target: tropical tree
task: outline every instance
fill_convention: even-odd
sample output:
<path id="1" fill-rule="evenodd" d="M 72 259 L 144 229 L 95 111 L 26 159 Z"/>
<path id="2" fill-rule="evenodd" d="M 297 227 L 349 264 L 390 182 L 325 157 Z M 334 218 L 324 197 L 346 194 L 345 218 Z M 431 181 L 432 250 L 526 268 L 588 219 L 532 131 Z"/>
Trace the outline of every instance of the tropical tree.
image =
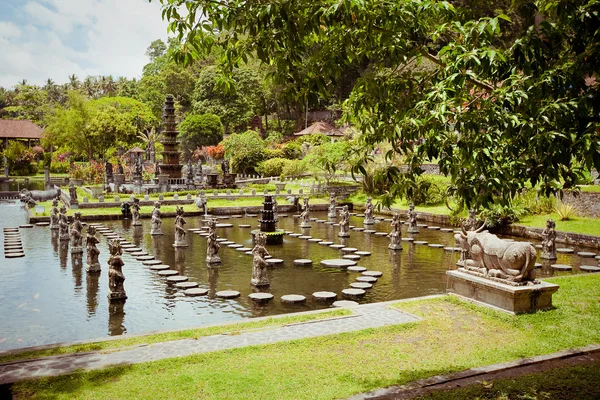
<path id="1" fill-rule="evenodd" d="M 219 117 L 213 114 L 195 115 L 197 114 L 189 114 L 184 121 L 179 124 L 181 147 L 184 153 L 184 157 L 186 160 L 190 158 L 195 149 L 207 146 L 212 146 L 216 145 L 223 140 L 224 129 Z"/>

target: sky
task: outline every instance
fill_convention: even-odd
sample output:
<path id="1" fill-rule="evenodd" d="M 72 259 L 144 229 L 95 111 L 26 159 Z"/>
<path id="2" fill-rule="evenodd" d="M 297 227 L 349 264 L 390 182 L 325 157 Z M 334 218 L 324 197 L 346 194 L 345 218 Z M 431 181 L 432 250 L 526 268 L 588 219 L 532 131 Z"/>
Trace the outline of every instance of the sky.
<path id="1" fill-rule="evenodd" d="M 90 75 L 112 75 L 115 79 L 120 76 L 129 78 L 140 77 L 144 65 L 149 62 L 145 52 L 150 43 L 157 39 L 167 40 L 167 23 L 161 19 L 160 1 L 136 0 L 0 0 L 0 86 L 10 88 L 25 78 L 29 84 L 43 85 L 49 77 L 57 84 L 67 83 L 70 75 L 74 74 L 81 80 Z"/>

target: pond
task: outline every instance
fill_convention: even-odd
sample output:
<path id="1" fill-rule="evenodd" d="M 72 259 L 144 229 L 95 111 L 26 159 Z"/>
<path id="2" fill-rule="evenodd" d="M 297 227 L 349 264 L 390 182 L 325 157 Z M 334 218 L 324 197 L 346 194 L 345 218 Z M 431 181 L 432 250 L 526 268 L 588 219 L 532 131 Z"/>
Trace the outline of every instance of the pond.
<path id="1" fill-rule="evenodd" d="M 268 291 L 276 297 L 267 304 L 257 305 L 247 297 L 253 290 L 250 284 L 253 257 L 222 245 L 220 252 L 223 263 L 214 269 L 206 266 L 206 238 L 191 232 L 187 234 L 188 248 L 174 250 L 174 219 L 163 219 L 163 236 L 149 236 L 150 221 L 145 219 L 141 228 L 134 229 L 129 220 L 105 221 L 101 222 L 125 238 L 209 291 L 209 296 L 187 297 L 127 252 L 123 254 L 126 293 L 129 297 L 124 305 L 110 307 L 108 299 L 108 246 L 105 237 L 98 235 L 102 271 L 100 275 L 85 274 L 85 256 L 71 257 L 67 246 L 61 244 L 46 226 L 20 230 L 25 252 L 24 259 L 1 259 L 0 300 L 0 351 L 45 344 L 94 339 L 109 336 L 186 328 L 263 316 L 331 307 L 330 303 L 316 302 L 311 295 L 317 291 L 333 291 L 342 299 L 342 293 L 360 274 L 347 271 L 321 267 L 319 261 L 326 259 L 340 258 L 340 251 L 305 240 L 286 236 L 283 245 L 267 247 L 272 256 L 284 260 L 284 265 L 268 270 L 271 285 Z M 384 273 L 359 302 L 367 303 L 444 293 L 446 288 L 445 271 L 454 267 L 459 253 L 404 242 L 404 251 L 388 250 L 388 238 L 351 230 L 351 237 L 342 242 L 337 236 L 338 227 L 313 221 L 309 235 L 373 253 L 358 260 L 358 265 Z M 232 228 L 218 228 L 219 236 L 251 248 L 251 229 L 237 227 L 242 224 L 257 225 L 257 218 L 236 218 L 230 217 L 219 222 L 234 224 Z M 15 227 L 26 222 L 26 213 L 19 203 L 0 203 L 0 227 Z M 454 234 L 422 228 L 417 239 L 454 247 Z M 297 219 L 291 215 L 279 218 L 279 228 L 301 233 Z M 299 294 L 307 297 L 306 304 L 286 305 L 279 300 L 285 294 Z M 557 263 L 572 264 L 576 274 L 577 266 L 587 262 L 577 256 L 560 254 Z M 215 297 L 214 292 L 228 289 L 242 292 L 238 299 L 225 300 Z M 199 228 L 204 225 L 202 217 L 187 217 L 187 228 Z M 315 261 L 311 267 L 294 266 L 293 259 L 306 258 Z M 547 276 L 553 273 L 547 261 L 537 275 Z M 374 229 L 381 232 L 389 232 L 389 222 L 380 222 Z M 353 216 L 351 225 L 362 226 L 362 218 Z M 326 213 L 313 213 L 313 217 L 326 219 Z M 403 236 L 409 236 L 403 226 Z"/>

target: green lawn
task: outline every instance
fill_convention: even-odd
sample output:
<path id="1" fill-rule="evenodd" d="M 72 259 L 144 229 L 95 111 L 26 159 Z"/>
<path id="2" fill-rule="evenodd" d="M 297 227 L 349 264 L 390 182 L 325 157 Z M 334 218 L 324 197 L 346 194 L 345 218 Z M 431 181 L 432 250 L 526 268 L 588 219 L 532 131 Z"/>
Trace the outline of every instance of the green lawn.
<path id="1" fill-rule="evenodd" d="M 600 185 L 579 185 L 578 187 L 584 192 L 596 192 L 594 193 L 600 192 Z"/>
<path id="2" fill-rule="evenodd" d="M 552 218 L 556 223 L 556 230 L 561 231 L 600 236 L 600 219 L 580 217 L 575 217 L 567 221 L 561 221 L 559 216 L 555 213 L 544 215 L 530 215 L 521 218 L 517 224 L 520 225 L 538 228 L 545 228 L 547 218 Z"/>
<path id="3" fill-rule="evenodd" d="M 554 297 L 555 309 L 545 312 L 516 316 L 473 305 L 450 296 L 396 304 L 399 308 L 423 317 L 420 322 L 261 346 L 255 346 L 89 372 L 19 383 L 12 387 L 17 398 L 87 399 L 134 398 L 272 399 L 323 399 L 342 398 L 361 392 L 445 373 L 537 355 L 600 342 L 600 274 L 551 279 L 561 287 Z"/>
<path id="4" fill-rule="evenodd" d="M 418 212 L 423 212 L 442 215 L 451 215 L 451 210 L 444 204 L 430 206 L 424 205 L 416 206 L 415 209 Z M 359 204 L 364 205 L 368 196 L 363 192 L 361 191 L 349 197 L 347 200 L 355 204 Z M 408 210 L 410 201 L 403 199 L 398 199 L 393 203 L 392 208 L 396 208 L 402 210 Z M 373 198 L 373 203 L 377 205 L 377 198 Z M 466 210 L 465 213 L 466 216 Z"/>

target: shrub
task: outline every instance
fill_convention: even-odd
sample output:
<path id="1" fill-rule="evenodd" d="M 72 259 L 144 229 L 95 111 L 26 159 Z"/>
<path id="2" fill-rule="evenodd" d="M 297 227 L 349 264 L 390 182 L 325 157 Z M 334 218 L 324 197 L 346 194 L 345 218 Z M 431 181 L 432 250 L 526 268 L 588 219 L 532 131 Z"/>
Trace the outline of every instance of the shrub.
<path id="1" fill-rule="evenodd" d="M 303 136 L 299 139 L 298 140 L 301 144 L 306 142 L 310 144 L 312 146 L 319 146 L 331 142 L 331 138 L 329 136 L 322 134 L 315 134 L 311 135 L 307 135 Z"/>
<path id="2" fill-rule="evenodd" d="M 215 146 L 206 146 L 201 149 L 205 150 L 207 156 L 214 160 L 218 160 L 223 159 L 225 151 L 223 144 L 219 144 Z"/>
<path id="3" fill-rule="evenodd" d="M 300 143 L 296 141 L 290 141 L 283 145 L 281 148 L 282 153 L 283 157 L 290 160 L 299 159 L 302 157 L 302 148 Z"/>
<path id="4" fill-rule="evenodd" d="M 37 173 L 37 166 L 34 162 L 35 157 L 35 153 L 21 142 L 17 141 L 10 141 L 2 154 L 6 157 L 10 175 L 31 175 Z"/>
<path id="5" fill-rule="evenodd" d="M 268 146 L 274 146 L 283 142 L 283 134 L 279 132 L 274 131 L 269 133 L 269 134 L 265 140 L 265 144 Z"/>
<path id="6" fill-rule="evenodd" d="M 514 222 L 518 221 L 521 217 L 527 213 L 524 207 L 520 204 L 512 203 L 508 205 L 494 204 L 483 210 L 480 215 L 480 218 L 485 218 L 486 226 L 492 228 L 498 227 L 501 228 L 509 225 Z"/>
<path id="7" fill-rule="evenodd" d="M 232 134 L 222 142 L 225 150 L 225 154 L 231 161 L 232 172 L 241 173 L 255 173 L 259 163 L 265 159 L 265 146 L 264 142 L 256 131 L 250 130 L 243 133 L 237 134 Z"/>
<path id="8" fill-rule="evenodd" d="M 305 174 L 308 170 L 306 162 L 302 160 L 287 160 L 282 170 L 281 176 L 286 177 L 296 178 L 301 176 Z"/>
<path id="9" fill-rule="evenodd" d="M 414 193 L 411 199 L 415 205 L 439 205 L 446 202 L 447 192 L 447 184 L 437 181 L 429 177 L 425 177 L 418 182 L 414 190 Z"/>
<path id="10" fill-rule="evenodd" d="M 282 172 L 287 163 L 291 161 L 284 158 L 272 158 L 265 161 L 261 162 L 257 168 L 257 172 L 262 175 L 269 177 L 278 176 L 282 175 Z"/>
<path id="11" fill-rule="evenodd" d="M 66 161 L 53 161 L 50 165 L 50 173 L 59 173 L 64 174 L 69 172 L 70 167 L 70 163 Z"/>
<path id="12" fill-rule="evenodd" d="M 566 221 L 572 219 L 575 215 L 575 210 L 574 208 L 571 204 L 560 202 L 555 206 L 555 211 L 558 215 L 560 217 L 561 221 Z"/>
<path id="13" fill-rule="evenodd" d="M 217 145 L 223 138 L 224 128 L 218 116 L 213 114 L 207 114 L 199 115 L 191 114 L 179 125 L 181 145 L 185 158 L 189 159 L 196 148 L 207 146 Z"/>

